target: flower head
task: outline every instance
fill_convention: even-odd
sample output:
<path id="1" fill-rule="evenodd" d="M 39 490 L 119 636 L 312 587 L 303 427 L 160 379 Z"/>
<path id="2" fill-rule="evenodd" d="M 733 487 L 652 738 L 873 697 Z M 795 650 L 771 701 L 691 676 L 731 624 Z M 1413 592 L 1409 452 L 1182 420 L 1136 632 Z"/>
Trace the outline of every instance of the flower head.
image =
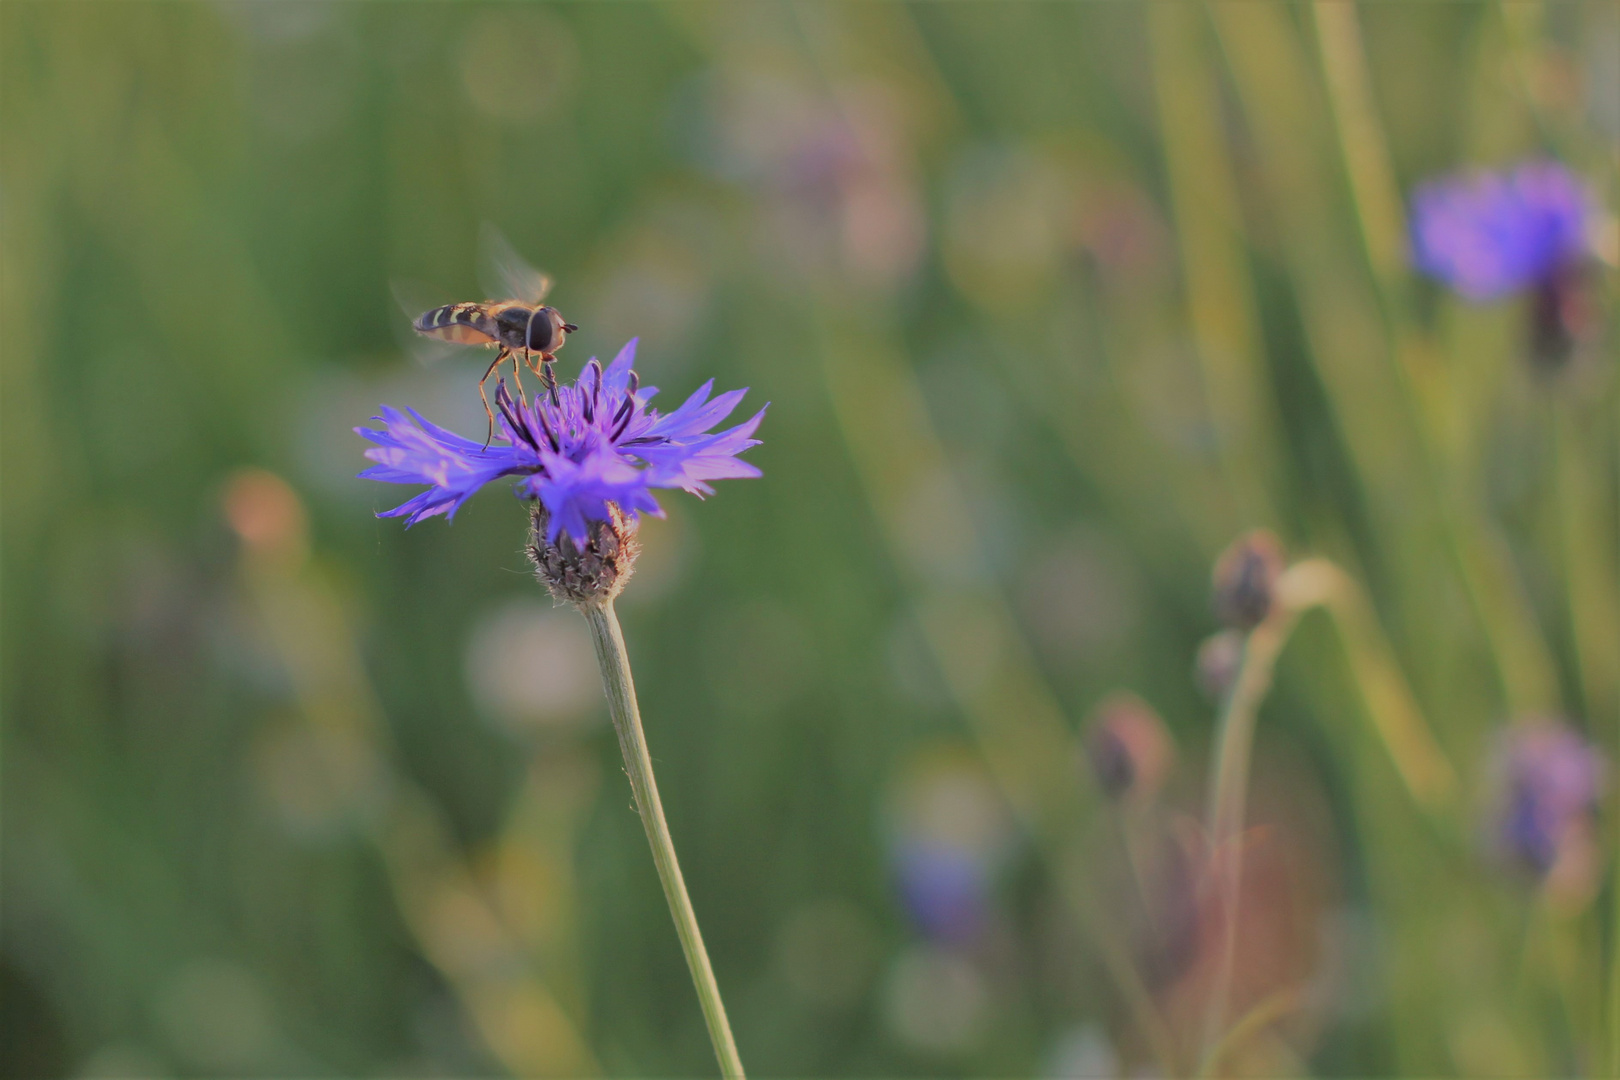
<path id="1" fill-rule="evenodd" d="M 1571 170 L 1556 162 L 1531 160 L 1505 173 L 1479 172 L 1442 177 L 1420 186 L 1412 199 L 1411 226 L 1415 263 L 1421 271 L 1443 282 L 1470 301 L 1485 302 L 1545 283 L 1582 258 L 1587 249 L 1586 231 L 1591 208 L 1581 181 Z"/>
<path id="2" fill-rule="evenodd" d="M 926 938 L 948 943 L 964 943 L 980 937 L 989 921 L 992 906 L 993 868 L 981 853 L 962 846 L 927 840 L 909 840 L 896 843 L 892 856 L 899 892 L 904 908 Z"/>
<path id="3" fill-rule="evenodd" d="M 913 758 L 897 778 L 892 794 L 888 835 L 890 865 L 900 905 L 921 935 L 941 945 L 963 945 L 983 937 L 994 922 L 996 881 L 1007 861 L 1015 838 L 1011 822 L 984 772 L 973 760 L 950 748 L 929 748 Z"/>
<path id="4" fill-rule="evenodd" d="M 1172 765 L 1175 749 L 1169 733 L 1160 717 L 1147 702 L 1128 692 L 1116 692 L 1103 701 L 1091 719 L 1084 740 L 1085 753 L 1100 789 L 1110 798 L 1140 803 L 1151 802 L 1162 786 Z"/>
<path id="5" fill-rule="evenodd" d="M 483 485 L 502 476 L 519 476 L 514 493 L 537 503 L 536 520 L 544 523 L 543 543 L 554 544 L 566 536 L 581 551 L 593 542 L 592 524 L 634 519 L 640 513 L 663 514 L 652 488 L 678 488 L 702 496 L 712 494 L 711 480 L 761 476 L 759 469 L 736 456 L 759 442 L 752 437 L 764 415 L 764 409 L 744 423 L 718 432 L 710 431 L 736 408 L 747 390 L 730 391 L 711 399 L 712 379 L 667 416 L 647 406 L 657 389 L 641 386 L 632 366 L 637 342 L 629 342 L 605 371 L 593 357 L 573 386 L 560 385 L 529 403 L 513 399 L 503 382 L 497 389 L 498 430 L 488 447 L 432 424 L 412 410 L 381 409 L 382 429 L 356 428 L 356 432 L 376 445 L 365 452 L 374 465 L 359 476 L 389 482 L 429 485 L 426 489 L 379 517 L 405 517 L 408 525 L 442 513 L 449 518 Z"/>
<path id="6" fill-rule="evenodd" d="M 1496 761 L 1501 789 L 1496 828 L 1498 841 L 1505 852 L 1539 873 L 1547 873 L 1589 838 L 1588 831 L 1604 786 L 1605 763 L 1600 753 L 1566 722 L 1548 721 L 1515 725 L 1502 739 Z"/>
<path id="7" fill-rule="evenodd" d="M 1281 542 L 1270 530 L 1256 529 L 1238 538 L 1219 556 L 1212 574 L 1212 598 L 1216 616 L 1226 626 L 1243 631 L 1252 630 L 1269 616 L 1275 605 L 1277 583 L 1285 568 L 1286 558 Z"/>

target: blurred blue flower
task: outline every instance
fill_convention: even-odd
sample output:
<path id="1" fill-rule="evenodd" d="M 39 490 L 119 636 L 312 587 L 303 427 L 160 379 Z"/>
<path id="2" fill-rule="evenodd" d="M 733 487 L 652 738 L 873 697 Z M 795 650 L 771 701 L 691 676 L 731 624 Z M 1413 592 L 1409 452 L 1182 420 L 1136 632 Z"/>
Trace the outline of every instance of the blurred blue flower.
<path id="1" fill-rule="evenodd" d="M 983 939 L 996 922 L 997 879 L 1008 860 L 1017 835 L 1006 809 L 980 765 L 959 746 L 923 746 L 905 762 L 894 779 L 888 815 L 888 859 L 898 902 L 916 931 L 926 939 L 942 946 L 969 946 Z"/>
<path id="2" fill-rule="evenodd" d="M 908 838 L 897 843 L 891 855 L 902 904 L 920 931 L 928 938 L 946 943 L 963 944 L 977 939 L 988 925 L 990 913 L 991 868 L 984 854 L 961 845 L 920 838 Z"/>
<path id="3" fill-rule="evenodd" d="M 1552 161 L 1529 161 L 1507 172 L 1474 172 L 1438 178 L 1419 186 L 1412 199 L 1411 226 L 1415 264 L 1421 271 L 1441 281 L 1470 301 L 1485 302 L 1550 281 L 1586 254 L 1586 231 L 1591 207 L 1580 179 L 1567 167 Z"/>
<path id="4" fill-rule="evenodd" d="M 1502 800 L 1496 825 L 1498 840 L 1504 850 L 1542 874 L 1552 869 L 1565 849 L 1589 825 L 1603 791 L 1605 763 L 1600 752 L 1571 727 L 1563 722 L 1539 722 L 1516 725 L 1503 736 L 1498 753 Z"/>
<path id="5" fill-rule="evenodd" d="M 593 357 L 573 386 L 561 386 L 527 404 L 513 399 L 503 382 L 496 391 L 497 438 L 487 447 L 431 423 L 412 410 L 381 409 L 382 429 L 356 428 L 356 432 L 376 445 L 365 456 L 376 464 L 359 475 L 363 478 L 430 486 L 381 517 L 405 517 L 408 525 L 441 513 L 450 518 L 483 485 L 502 476 L 519 476 L 515 494 L 540 501 L 547 511 L 547 543 L 566 533 L 581 548 L 587 543 L 588 521 L 607 521 L 611 502 L 628 515 L 663 514 L 650 489 L 675 487 L 702 496 L 713 493 L 710 480 L 761 476 L 760 470 L 736 456 L 759 442 L 751 437 L 765 414 L 763 409 L 745 423 L 712 434 L 709 430 L 732 413 L 747 390 L 730 391 L 711 399 L 712 379 L 673 412 L 664 416 L 647 406 L 657 389 L 641 386 L 632 366 L 637 341 L 629 342 L 605 371 Z"/>

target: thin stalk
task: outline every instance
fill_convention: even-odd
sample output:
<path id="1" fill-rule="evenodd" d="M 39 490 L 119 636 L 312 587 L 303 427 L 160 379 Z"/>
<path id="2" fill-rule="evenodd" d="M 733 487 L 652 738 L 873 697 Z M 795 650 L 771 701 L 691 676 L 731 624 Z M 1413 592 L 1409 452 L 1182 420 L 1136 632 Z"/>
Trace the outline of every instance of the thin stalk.
<path id="1" fill-rule="evenodd" d="M 1501 541 L 1493 541 L 1495 525 L 1486 520 L 1476 499 L 1463 497 L 1455 463 L 1441 452 L 1443 415 L 1456 407 L 1445 399 L 1450 389 L 1416 334 L 1408 304 L 1403 206 L 1373 92 L 1355 4 L 1318 0 L 1313 5 L 1318 49 L 1356 216 L 1378 303 L 1386 322 L 1400 380 L 1410 399 L 1425 471 L 1435 489 L 1445 538 L 1495 657 L 1506 698 L 1514 712 L 1535 711 L 1556 702 L 1554 666 L 1546 644 L 1535 631 L 1535 617 Z"/>
<path id="2" fill-rule="evenodd" d="M 1607 984 L 1607 1065 L 1609 1075 L 1620 1076 L 1620 940 L 1615 939 L 1620 936 L 1620 868 L 1615 868 L 1610 886 L 1613 897 L 1613 909 L 1610 914 L 1609 967 Z"/>
<path id="3" fill-rule="evenodd" d="M 1237 1044 L 1232 1031 L 1224 1030 L 1236 945 L 1238 910 L 1241 892 L 1246 791 L 1258 710 L 1272 684 L 1274 667 L 1301 614 L 1323 606 L 1333 618 L 1376 731 L 1415 800 L 1430 812 L 1449 806 L 1457 784 L 1455 774 L 1423 718 L 1381 632 L 1369 601 L 1349 575 L 1325 558 L 1309 558 L 1293 564 L 1278 578 L 1274 611 L 1247 635 L 1240 667 L 1221 712 L 1206 821 L 1213 867 L 1218 868 L 1223 926 L 1216 976 L 1206 1010 L 1201 1071 L 1207 1073 Z"/>
<path id="4" fill-rule="evenodd" d="M 1620 716 L 1620 591 L 1617 585 L 1615 536 L 1605 523 L 1613 505 L 1593 471 L 1597 457 L 1583 417 L 1568 399 L 1553 400 L 1550 421 L 1553 437 L 1555 502 L 1561 536 L 1567 615 L 1585 718 L 1593 725 Z"/>
<path id="5" fill-rule="evenodd" d="M 1428 567 L 1431 556 L 1419 546 L 1432 527 L 1446 546 L 1481 627 L 1511 713 L 1527 713 L 1557 707 L 1557 670 L 1499 528 L 1485 513 L 1473 484 L 1439 450 L 1440 433 L 1424 388 L 1437 380 L 1385 275 L 1365 273 L 1348 258 L 1328 193 L 1333 190 L 1309 68 L 1285 11 L 1273 5 L 1215 4 L 1210 7 L 1248 114 L 1254 122 L 1264 168 L 1274 179 L 1290 272 L 1299 291 L 1311 354 L 1343 426 L 1353 466 L 1376 511 L 1378 530 L 1411 567 Z M 1339 149 L 1351 158 L 1351 190 L 1368 266 L 1397 266 L 1401 241 L 1390 217 L 1398 208 L 1383 146 L 1357 37 L 1345 37 L 1349 11 L 1339 4 L 1320 25 L 1330 103 L 1337 121 L 1353 121 Z M 1412 425 L 1391 424 L 1390 401 L 1402 402 Z M 1391 357 L 1388 374 L 1366 359 L 1381 354 Z M 1433 516 L 1426 524 L 1413 519 L 1414 506 Z"/>
<path id="6" fill-rule="evenodd" d="M 1247 782 L 1258 709 L 1270 689 L 1275 663 L 1297 619 L 1297 611 L 1279 603 L 1270 616 L 1247 634 L 1240 668 L 1221 712 L 1207 815 L 1211 866 L 1220 868 L 1219 883 L 1223 927 L 1216 975 L 1206 1010 L 1201 1057 L 1206 1060 L 1221 1046 L 1236 949 L 1237 919 L 1242 877 L 1241 835 L 1244 827 Z"/>
<path id="7" fill-rule="evenodd" d="M 644 735 L 631 672 L 623 637 L 611 600 L 579 605 L 591 629 L 613 722 L 636 803 L 646 831 L 665 896 L 677 930 L 722 1073 L 727 1080 L 745 1075 L 701 934 L 684 882 L 661 804 Z"/>
<path id="8" fill-rule="evenodd" d="M 1425 719 L 1365 592 L 1349 574 L 1327 559 L 1309 559 L 1296 564 L 1290 572 L 1301 593 L 1315 592 L 1310 602 L 1324 606 L 1334 621 L 1355 681 L 1362 694 L 1369 719 L 1412 797 L 1427 811 L 1437 812 L 1450 808 L 1459 785 L 1456 773 Z M 1296 605 L 1306 599 L 1301 594 L 1293 599 Z"/>
<path id="9" fill-rule="evenodd" d="M 1277 420 L 1266 381 L 1266 356 L 1260 333 L 1254 286 L 1238 222 L 1242 217 L 1234 168 L 1220 113 L 1221 105 L 1200 6 L 1181 4 L 1148 5 L 1148 28 L 1167 175 L 1181 257 L 1187 320 L 1202 373 L 1210 423 L 1216 434 L 1223 479 L 1244 525 L 1275 524 L 1278 519 L 1272 493 L 1280 489 L 1279 464 L 1287 460 L 1279 447 Z"/>
<path id="10" fill-rule="evenodd" d="M 1197 1080 L 1221 1077 L 1220 1069 L 1229 1053 L 1242 1045 L 1248 1039 L 1263 1032 L 1266 1028 L 1301 1008 L 1304 1002 L 1304 991 L 1298 987 L 1289 987 L 1267 996 L 1235 1023 L 1207 1053 L 1196 1074 Z"/>
<path id="11" fill-rule="evenodd" d="M 836 419 L 914 603 L 925 638 L 999 788 L 1050 865 L 1059 890 L 1116 985 L 1161 1073 L 1180 1076 L 1174 1037 L 1122 935 L 1111 926 L 1080 841 L 1084 824 L 1095 810 L 1091 794 L 1077 785 L 1071 768 L 1072 738 L 1059 706 L 998 592 L 968 575 L 940 574 L 929 567 L 973 565 L 973 552 L 979 548 L 964 497 L 950 477 L 950 466 L 914 375 L 906 367 L 891 317 L 842 295 L 817 307 L 817 324 L 827 336 L 819 350 Z M 952 529 L 918 529 L 918 521 L 957 523 Z"/>
<path id="12" fill-rule="evenodd" d="M 1406 257 L 1402 202 L 1376 105 L 1363 45 L 1358 13 L 1354 5 L 1318 0 L 1313 5 L 1317 44 L 1365 250 L 1379 288 L 1388 300 L 1403 272 Z"/>

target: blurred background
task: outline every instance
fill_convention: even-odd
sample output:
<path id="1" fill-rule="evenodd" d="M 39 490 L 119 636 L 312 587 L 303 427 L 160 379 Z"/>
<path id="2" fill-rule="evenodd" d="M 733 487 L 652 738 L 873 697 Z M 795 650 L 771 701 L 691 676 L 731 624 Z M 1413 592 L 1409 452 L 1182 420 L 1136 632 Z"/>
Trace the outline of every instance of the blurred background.
<path id="1" fill-rule="evenodd" d="M 481 352 L 420 365 L 390 283 L 419 282 L 446 300 L 480 299 L 477 233 L 486 220 L 559 281 L 552 300 L 581 329 L 560 357 L 563 376 L 640 336 L 639 370 L 676 402 L 710 376 L 772 406 L 751 457 L 765 478 L 668 499 L 620 607 L 671 827 L 745 1061 L 758 1076 L 1157 1076 L 1197 1070 L 1215 957 L 1204 817 L 1219 698 L 1239 646 L 1210 611 L 1212 562 L 1251 527 L 1342 570 L 1349 601 L 1300 618 L 1257 719 L 1224 1074 L 1604 1076 L 1620 1072 L 1614 786 L 1597 780 L 1552 871 L 1501 847 L 1504 738 L 1552 716 L 1613 763 L 1620 734 L 1620 445 L 1611 335 L 1548 368 L 1526 358 L 1528 297 L 1470 306 L 1410 271 L 1404 203 L 1429 175 L 1549 156 L 1576 170 L 1598 204 L 1590 319 L 1613 312 L 1620 19 L 1613 4 L 324 4 L 265 2 L 8 3 L 0 8 L 0 314 L 3 318 L 3 875 L 0 890 L 0 1070 L 13 1077 L 712 1075 L 713 1056 L 612 739 L 583 621 L 548 600 L 521 556 L 527 517 L 500 489 L 412 530 L 374 516 L 412 491 L 362 480 L 361 425 L 387 402 L 475 436 Z"/>

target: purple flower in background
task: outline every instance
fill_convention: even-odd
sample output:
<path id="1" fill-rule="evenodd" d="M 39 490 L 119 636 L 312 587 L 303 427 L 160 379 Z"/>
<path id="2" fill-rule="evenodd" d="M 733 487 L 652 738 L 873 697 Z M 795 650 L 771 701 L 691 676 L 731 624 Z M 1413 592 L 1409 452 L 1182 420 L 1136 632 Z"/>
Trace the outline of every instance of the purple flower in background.
<path id="1" fill-rule="evenodd" d="M 527 404 L 513 399 L 502 382 L 497 391 L 498 430 L 495 441 L 487 447 L 431 423 L 412 410 L 381 409 L 382 429 L 356 428 L 356 432 L 376 445 L 365 456 L 376 464 L 359 475 L 363 478 L 430 486 L 381 517 L 405 517 L 408 525 L 442 513 L 449 518 L 483 485 L 502 476 L 521 476 L 514 490 L 519 497 L 537 500 L 546 510 L 548 544 L 564 534 L 584 548 L 591 521 L 608 521 L 612 503 L 626 515 L 663 514 L 650 489 L 677 488 L 702 496 L 713 493 L 710 480 L 761 476 L 760 470 L 736 456 L 759 442 L 751 437 L 765 414 L 763 409 L 744 424 L 711 433 L 737 406 L 747 390 L 730 391 L 711 399 L 712 379 L 666 416 L 647 406 L 657 389 L 641 386 L 632 366 L 637 342 L 630 341 L 605 371 L 593 357 L 573 386 L 560 386 Z"/>
<path id="2" fill-rule="evenodd" d="M 888 827 L 888 859 L 898 902 L 914 928 L 928 941 L 949 947 L 970 946 L 984 938 L 996 922 L 996 881 L 1007 863 L 1017 835 L 1006 809 L 980 766 L 971 758 L 948 749 L 926 748 L 908 761 L 894 782 Z"/>
<path id="3" fill-rule="evenodd" d="M 897 843 L 892 856 L 897 885 L 904 908 L 924 935 L 938 942 L 967 943 L 979 937 L 988 923 L 990 912 L 991 868 L 983 854 L 959 845 L 917 838 Z"/>
<path id="4" fill-rule="evenodd" d="M 1518 724 L 1504 734 L 1496 761 L 1501 785 L 1497 838 L 1503 849 L 1541 874 L 1551 870 L 1569 846 L 1583 839 L 1604 788 L 1605 764 L 1600 753 L 1575 730 L 1561 721 Z"/>
<path id="5" fill-rule="evenodd" d="M 1421 271 L 1445 283 L 1469 301 L 1485 302 L 1552 281 L 1587 254 L 1587 222 L 1592 209 L 1581 181 L 1571 170 L 1553 161 L 1530 161 L 1507 172 L 1474 172 L 1443 177 L 1421 185 L 1412 197 L 1411 226 L 1415 263 Z"/>

